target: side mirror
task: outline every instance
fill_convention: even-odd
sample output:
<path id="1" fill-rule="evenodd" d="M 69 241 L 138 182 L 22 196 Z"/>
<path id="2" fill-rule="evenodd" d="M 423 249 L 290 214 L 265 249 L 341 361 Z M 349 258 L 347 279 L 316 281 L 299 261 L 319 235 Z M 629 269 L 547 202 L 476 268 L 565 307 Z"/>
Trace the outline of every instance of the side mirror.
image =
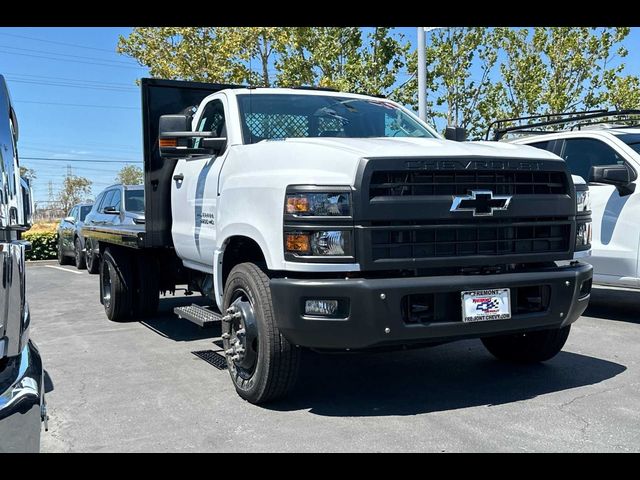
<path id="1" fill-rule="evenodd" d="M 77 223 L 76 222 L 74 217 L 69 216 L 64 218 L 64 221 L 73 224 Z"/>
<path id="2" fill-rule="evenodd" d="M 466 129 L 461 127 L 451 127 L 447 126 L 445 132 L 445 139 L 460 142 L 465 142 L 467 135 Z"/>
<path id="3" fill-rule="evenodd" d="M 213 132 L 197 132 L 191 131 L 190 121 L 191 117 L 186 115 L 162 115 L 159 120 L 159 142 L 160 156 L 163 158 L 183 158 L 194 155 L 216 155 L 220 153 L 226 144 L 226 138 L 220 137 L 216 137 Z M 193 147 L 193 140 L 197 138 L 202 139 L 198 148 Z"/>
<path id="4" fill-rule="evenodd" d="M 616 187 L 620 193 L 621 196 L 628 195 L 634 191 L 635 191 L 635 184 L 632 183 L 631 174 L 627 166 L 623 165 L 613 164 L 612 165 L 594 166 L 591 169 L 589 182 L 600 183 L 612 185 Z"/>
<path id="5" fill-rule="evenodd" d="M 110 206 L 108 206 L 103 209 L 103 213 L 107 214 L 111 214 L 116 215 L 120 214 L 120 211 L 115 208 L 116 207 Z"/>

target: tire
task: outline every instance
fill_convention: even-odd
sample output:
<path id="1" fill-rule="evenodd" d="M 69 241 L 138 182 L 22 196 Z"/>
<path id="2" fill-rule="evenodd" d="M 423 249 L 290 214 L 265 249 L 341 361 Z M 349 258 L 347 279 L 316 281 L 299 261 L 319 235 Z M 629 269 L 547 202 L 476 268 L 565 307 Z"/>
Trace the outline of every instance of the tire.
<path id="1" fill-rule="evenodd" d="M 86 269 L 85 253 L 82 247 L 81 242 L 79 237 L 76 237 L 74 244 L 74 253 L 75 265 L 78 270 Z"/>
<path id="2" fill-rule="evenodd" d="M 62 246 L 62 241 L 61 237 L 58 237 L 57 246 L 57 260 L 60 265 L 66 265 L 70 263 L 69 259 L 64 253 Z"/>
<path id="3" fill-rule="evenodd" d="M 120 250 L 107 248 L 102 256 L 100 264 L 100 288 L 101 300 L 108 318 L 113 321 L 122 321 L 130 319 L 132 313 L 133 279 L 131 268 L 131 257 L 125 252 Z"/>
<path id="4" fill-rule="evenodd" d="M 290 343 L 282 336 L 275 323 L 269 280 L 265 272 L 253 263 L 241 263 L 232 269 L 226 281 L 223 300 L 225 311 L 230 307 L 235 308 L 242 312 L 242 325 L 235 325 L 236 320 L 229 322 L 222 321 L 223 341 L 229 372 L 237 392 L 242 398 L 254 404 L 261 404 L 281 398 L 288 394 L 295 384 L 300 364 L 300 349 Z M 233 329 L 244 328 L 246 332 L 246 352 L 243 362 L 252 354 L 254 362 L 252 369 L 235 362 L 229 353 L 235 333 Z M 225 339 L 224 334 L 231 334 L 231 338 Z M 253 330 L 255 339 L 248 336 Z M 249 310 L 253 315 L 245 314 Z"/>
<path id="5" fill-rule="evenodd" d="M 136 287 L 134 302 L 134 314 L 137 316 L 149 316 L 153 315 L 157 312 L 159 304 L 159 267 L 157 259 L 151 255 L 144 255 L 141 253 L 136 256 L 135 288 Z"/>
<path id="6" fill-rule="evenodd" d="M 93 252 L 93 248 L 91 240 L 87 239 L 85 241 L 85 262 L 87 269 L 88 273 L 93 274 L 98 274 L 100 271 L 100 261 L 98 256 Z"/>
<path id="7" fill-rule="evenodd" d="M 568 337 L 571 325 L 568 325 L 562 328 L 534 331 L 524 333 L 483 338 L 482 341 L 487 350 L 497 358 L 501 360 L 523 363 L 529 363 L 542 362 L 551 359 L 561 351 Z"/>

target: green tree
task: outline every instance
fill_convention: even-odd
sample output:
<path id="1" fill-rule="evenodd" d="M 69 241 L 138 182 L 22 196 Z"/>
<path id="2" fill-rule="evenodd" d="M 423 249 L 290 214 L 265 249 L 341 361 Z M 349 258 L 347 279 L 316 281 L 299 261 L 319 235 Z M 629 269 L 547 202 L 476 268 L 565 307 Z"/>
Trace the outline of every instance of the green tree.
<path id="1" fill-rule="evenodd" d="M 356 92 L 383 94 L 395 83 L 398 73 L 405 65 L 409 45 L 402 36 L 394 34 L 386 27 L 376 27 L 365 35 L 359 27 L 168 27 L 134 28 L 129 36 L 119 38 L 117 50 L 149 68 L 151 75 L 155 77 L 213 82 L 244 83 L 263 86 L 285 86 L 318 85 Z"/>
<path id="2" fill-rule="evenodd" d="M 446 125 L 463 127 L 467 129 L 471 138 L 479 137 L 483 130 L 483 120 L 495 114 L 498 110 L 499 97 L 497 88 L 492 81 L 492 75 L 495 71 L 498 55 L 498 42 L 493 30 L 480 27 L 453 27 L 434 30 L 428 35 L 426 52 L 427 72 L 427 119 L 435 123 L 436 118 L 443 119 Z M 409 72 L 413 76 L 394 92 L 393 98 L 417 108 L 417 56 L 414 52 L 408 59 Z"/>
<path id="3" fill-rule="evenodd" d="M 536 27 L 531 31 L 524 29 L 514 31 L 510 29 L 496 29 L 501 39 L 500 44 L 505 54 L 505 59 L 500 66 L 502 97 L 502 110 L 507 115 L 517 116 L 550 113 L 593 108 L 607 100 L 606 87 L 611 87 L 611 81 L 624 69 L 624 64 L 610 65 L 615 57 L 624 58 L 628 53 L 621 43 L 629 33 L 630 28 L 546 27 Z M 607 86 L 605 79 L 610 79 Z"/>
<path id="4" fill-rule="evenodd" d="M 251 83 L 266 86 L 271 84 L 268 68 L 270 61 L 277 50 L 282 49 L 280 43 L 287 37 L 283 27 L 136 27 L 128 37 L 119 36 L 117 51 L 135 59 L 142 65 L 147 67 L 153 77 L 211 82 L 236 83 Z M 261 69 L 252 75 L 252 63 L 255 59 Z"/>
<path id="5" fill-rule="evenodd" d="M 116 176 L 115 181 L 122 184 L 129 185 L 139 185 L 143 183 L 143 172 L 141 168 L 135 165 L 126 165 L 120 170 Z"/>
<path id="6" fill-rule="evenodd" d="M 64 179 L 62 188 L 58 195 L 58 201 L 61 209 L 66 212 L 69 211 L 72 206 L 82 201 L 91 194 L 91 188 L 92 182 L 86 178 L 74 175 L 66 175 Z"/>
<path id="7" fill-rule="evenodd" d="M 375 27 L 365 35 L 362 29 L 357 27 L 296 27 L 288 30 L 286 39 L 280 42 L 280 52 L 275 64 L 278 71 L 277 84 L 282 86 L 315 85 L 334 88 L 339 90 L 377 95 L 386 94 L 396 81 L 398 73 L 405 67 L 409 45 L 401 34 L 394 34 L 388 27 Z"/>
<path id="8" fill-rule="evenodd" d="M 610 107 L 618 110 L 627 109 L 636 109 L 640 108 L 640 79 L 636 76 L 630 75 L 624 76 L 608 74 L 604 80 L 604 85 L 603 106 Z"/>

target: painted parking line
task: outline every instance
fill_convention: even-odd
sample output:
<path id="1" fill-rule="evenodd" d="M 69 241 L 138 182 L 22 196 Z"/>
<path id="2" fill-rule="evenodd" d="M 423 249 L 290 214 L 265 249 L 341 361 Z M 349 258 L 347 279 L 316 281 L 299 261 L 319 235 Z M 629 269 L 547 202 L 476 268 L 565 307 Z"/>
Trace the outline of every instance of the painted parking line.
<path id="1" fill-rule="evenodd" d="M 55 269 L 60 270 L 71 273 L 76 274 L 82 275 L 83 273 L 84 272 L 76 271 L 60 267 L 59 266 L 45 265 L 45 267 Z"/>

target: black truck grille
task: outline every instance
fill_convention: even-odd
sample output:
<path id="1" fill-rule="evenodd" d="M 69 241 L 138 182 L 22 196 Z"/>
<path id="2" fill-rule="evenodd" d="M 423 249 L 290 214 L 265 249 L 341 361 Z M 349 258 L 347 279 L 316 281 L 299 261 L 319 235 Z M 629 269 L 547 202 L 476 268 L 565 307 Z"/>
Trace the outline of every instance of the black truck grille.
<path id="1" fill-rule="evenodd" d="M 447 195 L 465 195 L 471 190 L 490 190 L 496 195 L 537 194 L 569 194 L 569 189 L 564 172 L 528 172 L 499 170 L 501 171 L 377 171 L 372 174 L 369 191 L 369 199 L 384 196 L 424 196 Z"/>
<path id="2" fill-rule="evenodd" d="M 509 255 L 567 252 L 570 247 L 571 222 L 567 221 L 542 221 L 510 219 L 506 222 L 479 223 L 471 221 L 467 224 L 443 225 L 415 225 L 379 227 L 371 228 L 372 260 L 391 259 L 423 259 L 449 257 Z"/>

